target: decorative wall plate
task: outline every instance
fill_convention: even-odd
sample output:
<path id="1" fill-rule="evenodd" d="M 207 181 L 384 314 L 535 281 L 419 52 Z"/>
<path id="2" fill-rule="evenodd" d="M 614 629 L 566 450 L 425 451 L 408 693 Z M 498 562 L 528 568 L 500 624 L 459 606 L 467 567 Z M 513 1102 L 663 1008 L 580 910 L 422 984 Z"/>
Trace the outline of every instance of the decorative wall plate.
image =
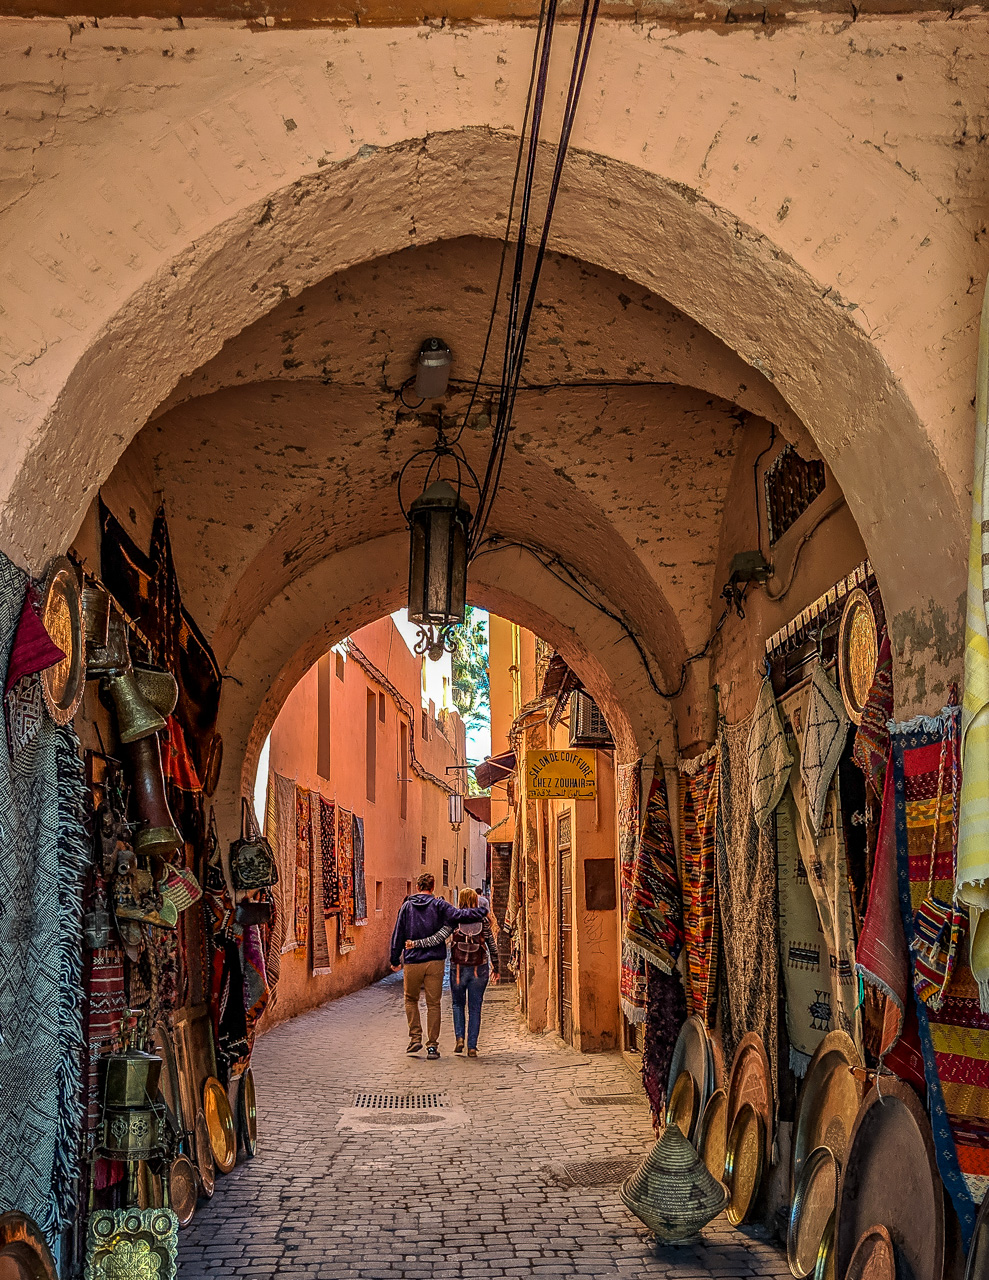
<path id="1" fill-rule="evenodd" d="M 170 1209 L 158 1208 L 143 1210 L 132 1209 L 96 1210 L 90 1215 L 84 1272 L 85 1280 L 174 1280 L 176 1272 L 178 1220 Z"/>
<path id="2" fill-rule="evenodd" d="M 688 1140 L 692 1139 L 698 1112 L 698 1092 L 692 1076 L 689 1071 L 685 1070 L 678 1076 L 670 1095 L 665 1118 L 667 1125 L 676 1124 Z"/>
<path id="3" fill-rule="evenodd" d="M 835 1280 L 835 1256 L 834 1247 L 837 1211 L 834 1212 L 826 1225 L 818 1252 L 814 1275 L 814 1280 Z"/>
<path id="4" fill-rule="evenodd" d="M 195 1214 L 198 1196 L 198 1182 L 195 1167 L 189 1157 L 180 1154 L 172 1161 L 169 1176 L 169 1192 L 172 1208 L 176 1215 L 179 1227 L 184 1228 L 191 1222 Z"/>
<path id="5" fill-rule="evenodd" d="M 894 1245 L 887 1229 L 881 1225 L 875 1225 L 867 1230 L 859 1239 L 849 1265 L 845 1280 L 897 1280 L 896 1262 Z"/>
<path id="6" fill-rule="evenodd" d="M 843 1166 L 837 1220 L 835 1250 L 836 1275 L 845 1277 L 860 1237 L 878 1223 L 886 1227 L 892 1239 L 904 1274 L 928 1280 L 941 1280 L 944 1271 L 945 1235 L 943 1188 L 936 1164 L 933 1141 L 926 1110 L 911 1085 L 883 1076 L 881 1088 L 873 1087 L 863 1102 L 854 1127 Z"/>
<path id="7" fill-rule="evenodd" d="M 5 1280 L 58 1280 L 56 1265 L 45 1240 L 35 1222 L 25 1214 L 18 1212 L 0 1213 L 0 1276 Z"/>
<path id="8" fill-rule="evenodd" d="M 879 651 L 878 630 L 874 611 L 867 593 L 861 588 L 856 588 L 848 595 L 841 618 L 838 639 L 838 669 L 841 692 L 850 718 L 856 726 L 861 723 L 866 700 L 874 679 Z"/>
<path id="9" fill-rule="evenodd" d="M 242 1076 L 238 1099 L 239 1126 L 241 1139 L 248 1159 L 256 1156 L 258 1141 L 257 1105 L 255 1081 L 252 1068 L 248 1068 Z"/>
<path id="10" fill-rule="evenodd" d="M 696 1147 L 707 1168 L 717 1180 L 723 1179 L 727 1148 L 728 1126 L 728 1100 L 725 1090 L 719 1087 L 710 1097 L 698 1124 L 696 1136 Z"/>
<path id="11" fill-rule="evenodd" d="M 698 1115 L 702 1112 L 713 1089 L 714 1065 L 708 1033 L 703 1021 L 698 1015 L 691 1015 L 682 1025 L 673 1051 L 666 1095 L 671 1097 L 678 1077 L 684 1071 L 688 1071 L 693 1078 L 696 1087 Z"/>
<path id="12" fill-rule="evenodd" d="M 210 1076 L 203 1085 L 203 1110 L 209 1135 L 210 1147 L 217 1170 L 225 1174 L 231 1172 L 236 1163 L 237 1143 L 234 1121 L 228 1097 L 220 1081 Z"/>
<path id="13" fill-rule="evenodd" d="M 767 1145 L 765 1154 L 768 1162 L 771 1158 L 773 1133 L 774 1100 L 769 1061 L 761 1036 L 750 1032 L 743 1036 L 736 1050 L 732 1065 L 728 1090 L 728 1118 L 729 1132 L 742 1103 L 750 1103 L 761 1116 Z"/>
<path id="14" fill-rule="evenodd" d="M 42 694 L 50 715 L 57 725 L 65 725 L 73 718 L 80 704 L 85 689 L 86 667 L 81 597 L 78 576 L 75 568 L 67 558 L 62 556 L 53 558 L 48 566 L 41 593 L 41 619 L 53 643 L 65 653 L 65 658 L 41 672 Z"/>
<path id="15" fill-rule="evenodd" d="M 834 1154 L 839 1163 L 843 1163 L 849 1140 L 864 1092 L 864 1086 L 855 1079 L 850 1068 L 862 1066 L 862 1059 L 852 1040 L 845 1032 L 839 1030 L 827 1033 L 812 1057 L 800 1093 L 794 1127 L 791 1166 L 791 1195 L 795 1193 L 804 1160 L 818 1146 L 827 1146 Z"/>
<path id="16" fill-rule="evenodd" d="M 730 1195 L 727 1213 L 730 1222 L 737 1226 L 745 1221 L 753 1208 L 760 1187 L 765 1153 L 765 1127 L 761 1113 L 749 1102 L 743 1102 L 737 1111 L 729 1133 L 724 1176 Z"/>
<path id="17" fill-rule="evenodd" d="M 805 1159 L 791 1208 L 787 1241 L 787 1257 L 791 1274 L 801 1280 L 807 1280 L 815 1271 L 821 1244 L 828 1225 L 836 1211 L 840 1168 L 832 1151 L 826 1147 L 818 1147 Z"/>
<path id="18" fill-rule="evenodd" d="M 195 1117 L 193 1137 L 194 1152 L 201 1192 L 206 1199 L 211 1198 L 215 1189 L 215 1165 L 212 1150 L 209 1131 L 203 1110 L 199 1108 Z"/>

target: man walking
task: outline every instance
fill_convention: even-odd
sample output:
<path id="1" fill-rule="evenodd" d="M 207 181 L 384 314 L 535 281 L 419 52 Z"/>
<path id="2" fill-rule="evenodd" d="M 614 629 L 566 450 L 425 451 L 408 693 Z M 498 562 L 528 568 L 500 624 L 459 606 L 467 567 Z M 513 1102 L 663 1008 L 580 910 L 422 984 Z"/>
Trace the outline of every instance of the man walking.
<path id="1" fill-rule="evenodd" d="M 405 942 L 430 938 L 446 924 L 452 928 L 458 924 L 480 922 L 488 914 L 482 907 L 458 908 L 433 893 L 435 881 L 433 874 L 423 873 L 417 880 L 418 892 L 405 900 L 399 912 L 391 942 L 391 965 L 394 972 L 404 965 L 404 993 L 410 1037 L 407 1053 L 418 1053 L 422 1047 L 422 1032 L 419 1004 L 420 991 L 425 993 L 427 1016 L 427 1059 L 434 1060 L 440 1057 L 438 1044 L 441 1022 L 441 1002 L 446 953 L 445 939 L 439 939 L 430 947 L 406 950 Z"/>

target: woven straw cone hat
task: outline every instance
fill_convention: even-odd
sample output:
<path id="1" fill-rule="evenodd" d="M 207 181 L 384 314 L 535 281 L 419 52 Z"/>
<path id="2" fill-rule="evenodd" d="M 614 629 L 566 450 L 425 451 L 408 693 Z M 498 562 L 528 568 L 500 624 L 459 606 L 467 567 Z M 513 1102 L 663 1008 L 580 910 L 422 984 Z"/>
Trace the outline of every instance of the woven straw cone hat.
<path id="1" fill-rule="evenodd" d="M 698 1154 L 676 1125 L 670 1125 L 645 1159 L 639 1169 L 622 1184 L 619 1193 L 626 1206 L 661 1240 L 682 1240 L 694 1235 L 726 1207 L 729 1197 L 726 1187 L 713 1177 Z"/>

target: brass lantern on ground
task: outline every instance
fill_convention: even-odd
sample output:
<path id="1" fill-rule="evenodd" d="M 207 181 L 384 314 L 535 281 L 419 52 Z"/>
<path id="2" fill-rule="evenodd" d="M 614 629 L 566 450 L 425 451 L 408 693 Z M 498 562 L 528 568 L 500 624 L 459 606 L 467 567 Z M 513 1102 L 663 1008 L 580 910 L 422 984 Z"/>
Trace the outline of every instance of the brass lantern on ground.
<path id="1" fill-rule="evenodd" d="M 408 516 L 411 537 L 408 606 L 409 619 L 423 626 L 449 627 L 462 624 L 465 620 L 467 576 L 468 537 L 472 510 L 449 481 L 440 479 L 433 482 L 409 507 Z"/>

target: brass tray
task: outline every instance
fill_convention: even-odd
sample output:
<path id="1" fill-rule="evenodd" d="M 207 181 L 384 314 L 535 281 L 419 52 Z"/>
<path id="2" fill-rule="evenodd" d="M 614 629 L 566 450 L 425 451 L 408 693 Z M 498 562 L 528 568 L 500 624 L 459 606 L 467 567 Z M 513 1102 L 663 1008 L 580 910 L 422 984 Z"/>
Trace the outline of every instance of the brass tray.
<path id="1" fill-rule="evenodd" d="M 771 1161 L 772 1152 L 774 1103 L 769 1061 L 761 1036 L 750 1032 L 743 1036 L 736 1050 L 732 1065 L 728 1090 L 728 1121 L 729 1131 L 742 1104 L 748 1102 L 761 1115 L 766 1146 L 765 1157 L 767 1162 Z"/>
<path id="2" fill-rule="evenodd" d="M 836 1210 L 840 1168 L 834 1155 L 829 1148 L 822 1146 L 812 1151 L 804 1163 L 791 1208 L 787 1238 L 787 1258 L 791 1274 L 801 1280 L 807 1280 L 815 1271 L 822 1241 Z"/>
<path id="3" fill-rule="evenodd" d="M 198 1181 L 195 1167 L 189 1157 L 180 1154 L 172 1161 L 169 1174 L 169 1194 L 172 1208 L 176 1215 L 179 1227 L 184 1228 L 190 1224 L 195 1214 L 198 1196 Z"/>
<path id="4" fill-rule="evenodd" d="M 799 1097 L 794 1129 L 791 1163 L 791 1197 L 795 1193 L 804 1160 L 817 1146 L 826 1146 L 831 1149 L 839 1163 L 843 1163 L 849 1139 L 865 1088 L 852 1074 L 849 1067 L 862 1067 L 862 1059 L 852 1040 L 845 1032 L 838 1030 L 827 1034 L 820 1043 L 810 1062 Z"/>
<path id="5" fill-rule="evenodd" d="M 215 1164 L 212 1152 L 209 1131 L 203 1110 L 199 1109 L 196 1113 L 193 1134 L 193 1142 L 195 1158 L 201 1192 L 206 1199 L 211 1198 L 215 1189 Z"/>
<path id="6" fill-rule="evenodd" d="M 219 1080 L 209 1076 L 203 1087 L 203 1110 L 209 1135 L 209 1143 L 217 1170 L 225 1174 L 231 1172 L 236 1163 L 237 1143 L 234 1121 L 227 1094 Z"/>
<path id="7" fill-rule="evenodd" d="M 689 1142 L 693 1135 L 698 1113 L 698 1092 L 693 1078 L 689 1071 L 685 1070 L 678 1076 L 668 1102 L 665 1120 L 667 1126 L 675 1123 Z"/>
<path id="8" fill-rule="evenodd" d="M 0 1276 L 5 1280 L 59 1280 L 54 1260 L 40 1231 L 31 1218 L 20 1212 L 0 1213 Z"/>
<path id="9" fill-rule="evenodd" d="M 761 1113 L 749 1102 L 742 1102 L 732 1123 L 728 1138 L 724 1177 L 730 1196 L 727 1212 L 728 1220 L 736 1226 L 745 1222 L 755 1203 L 761 1182 L 765 1148 L 765 1127 Z"/>
<path id="10" fill-rule="evenodd" d="M 698 1015 L 691 1015 L 681 1027 L 673 1052 L 667 1086 L 667 1096 L 671 1098 L 677 1079 L 683 1071 L 689 1071 L 696 1087 L 698 1115 L 702 1112 L 714 1087 L 714 1076 L 715 1066 L 708 1033 L 703 1021 Z"/>
<path id="11" fill-rule="evenodd" d="M 977 1215 L 965 1269 L 965 1280 L 989 1280 L 989 1194 L 984 1199 Z"/>
<path id="12" fill-rule="evenodd" d="M 255 1082 L 252 1068 L 248 1068 L 242 1076 L 238 1099 L 238 1107 L 240 1122 L 240 1134 L 247 1157 L 252 1159 L 256 1155 L 258 1143 L 257 1104 Z"/>
<path id="13" fill-rule="evenodd" d="M 875 1225 L 867 1230 L 859 1239 L 849 1265 L 845 1280 L 897 1280 L 895 1249 L 889 1233 L 883 1225 Z"/>
<path id="14" fill-rule="evenodd" d="M 727 1148 L 728 1126 L 728 1100 L 724 1089 L 718 1088 L 711 1096 L 699 1121 L 696 1138 L 696 1147 L 701 1158 L 711 1174 L 719 1181 L 723 1180 Z"/>
<path id="15" fill-rule="evenodd" d="M 875 614 L 867 594 L 862 588 L 857 588 L 848 595 L 842 614 L 838 638 L 838 671 L 841 693 L 850 718 L 855 725 L 861 724 L 866 701 L 875 676 L 879 650 L 878 631 Z"/>
<path id="16" fill-rule="evenodd" d="M 171 1210 L 163 1208 L 133 1209 L 97 1210 L 90 1214 L 84 1272 L 85 1280 L 121 1280 L 125 1277 L 146 1277 L 150 1280 L 175 1280 L 177 1251 L 177 1218 Z"/>
<path id="17" fill-rule="evenodd" d="M 903 1273 L 927 1280 L 942 1280 L 945 1254 L 945 1222 L 942 1184 L 937 1170 L 932 1136 L 925 1108 L 911 1086 L 890 1077 L 882 1077 L 881 1086 L 871 1088 L 858 1114 L 843 1165 L 835 1241 L 835 1271 L 844 1278 L 861 1235 L 878 1223 L 885 1226 L 892 1237 Z"/>
<path id="18" fill-rule="evenodd" d="M 814 1273 L 814 1280 L 835 1280 L 835 1264 L 834 1245 L 836 1222 L 836 1211 L 831 1216 L 825 1228 L 819 1248 Z"/>
<path id="19" fill-rule="evenodd" d="M 53 643 L 65 653 L 65 658 L 41 672 L 42 695 L 48 711 L 56 724 L 65 725 L 73 718 L 80 704 L 85 689 L 86 669 L 81 596 L 78 576 L 75 568 L 65 556 L 57 556 L 49 562 L 41 594 L 41 619 Z"/>

